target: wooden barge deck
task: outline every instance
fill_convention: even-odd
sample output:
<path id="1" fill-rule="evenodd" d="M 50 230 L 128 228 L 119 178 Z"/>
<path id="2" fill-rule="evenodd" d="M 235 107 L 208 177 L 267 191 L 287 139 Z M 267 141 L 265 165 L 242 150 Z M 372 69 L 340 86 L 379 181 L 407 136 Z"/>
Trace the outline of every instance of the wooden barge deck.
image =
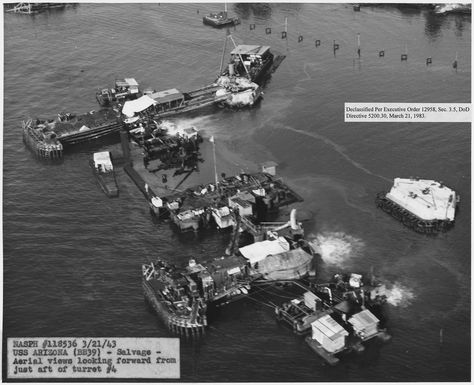
<path id="1" fill-rule="evenodd" d="M 210 219 L 210 209 L 221 207 L 228 204 L 229 197 L 233 196 L 238 192 L 252 194 L 252 190 L 262 189 L 266 191 L 265 196 L 261 199 L 266 207 L 266 211 L 277 211 L 279 207 L 292 204 L 303 200 L 299 195 L 285 184 L 281 179 L 266 173 L 253 171 L 253 172 L 239 174 L 240 168 L 227 166 L 225 170 L 237 171 L 237 176 L 221 177 L 216 189 L 213 164 L 205 159 L 212 159 L 212 145 L 205 139 L 200 148 L 203 154 L 204 162 L 199 165 L 199 169 L 183 175 L 170 175 L 168 170 L 160 170 L 155 173 L 153 167 L 144 165 L 141 147 L 132 143 L 129 150 L 131 158 L 125 170 L 143 194 L 152 209 L 157 207 L 152 204 L 152 198 L 159 198 L 162 202 L 162 207 L 154 212 L 163 215 L 169 214 L 174 222 L 181 231 L 192 230 L 196 231 L 208 224 Z M 126 149 L 129 144 L 124 143 L 125 137 L 123 136 L 122 144 Z M 267 220 L 263 214 L 260 220 Z M 197 215 L 187 215 L 194 211 Z M 207 179 L 208 183 L 201 183 Z"/>

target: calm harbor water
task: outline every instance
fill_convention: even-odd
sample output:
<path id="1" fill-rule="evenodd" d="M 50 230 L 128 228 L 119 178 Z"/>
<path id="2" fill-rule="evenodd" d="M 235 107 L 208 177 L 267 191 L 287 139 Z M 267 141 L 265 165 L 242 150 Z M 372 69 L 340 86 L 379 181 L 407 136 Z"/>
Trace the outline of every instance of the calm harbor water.
<path id="1" fill-rule="evenodd" d="M 237 43 L 270 45 L 274 51 L 288 56 L 266 85 L 264 99 L 254 110 L 226 111 L 181 117 L 234 153 L 235 164 L 273 160 L 279 164 L 279 174 L 306 199 L 301 211 L 312 214 L 306 225 L 306 236 L 320 243 L 323 252 L 318 264 L 318 276 L 323 280 L 340 271 L 369 272 L 371 266 L 390 291 L 386 314 L 392 341 L 386 345 L 371 344 L 363 355 L 345 357 L 338 367 L 325 367 L 302 339 L 275 321 L 272 310 L 248 299 L 221 309 L 205 338 L 197 342 L 181 341 L 182 381 L 468 381 L 470 377 L 470 271 L 471 133 L 469 123 L 344 123 L 343 102 L 471 102 L 471 15 L 436 15 L 425 9 L 385 5 L 364 7 L 355 13 L 350 4 L 229 4 L 229 11 L 242 18 L 242 25 L 229 29 Z M 87 164 L 92 152 L 102 149 L 119 150 L 113 141 L 99 142 L 70 151 L 60 165 L 42 164 L 25 149 L 21 137 L 21 120 L 29 116 L 50 117 L 61 111 L 82 112 L 97 108 L 94 95 L 96 87 L 111 85 L 115 78 L 134 77 L 144 86 L 189 90 L 211 82 L 218 72 L 225 32 L 202 25 L 202 16 L 220 6 L 196 4 L 83 4 L 32 16 L 5 14 L 4 18 L 3 225 L 4 261 L 4 336 L 102 336 L 170 337 L 165 327 L 144 306 L 140 280 L 141 263 L 160 257 L 179 264 L 193 257 L 201 260 L 220 255 L 227 243 L 227 234 L 177 235 L 167 223 L 153 222 L 142 195 L 122 170 L 118 169 L 119 199 L 108 199 L 99 189 Z M 462 201 L 455 228 L 434 238 L 415 234 L 374 207 L 375 193 L 390 187 L 393 178 L 415 176 L 442 181 L 460 193 Z M 280 39 L 285 16 L 288 20 L 288 40 Z M 356 33 L 361 33 L 361 60 L 356 55 Z M 451 66 L 457 52 L 459 65 L 456 72 Z M 332 48 L 333 39 L 341 45 L 335 55 Z M 409 61 L 399 61 L 406 47 Z M 424 63 L 429 55 L 434 59 L 430 67 Z M 272 34 L 265 34 L 265 27 L 272 27 Z M 316 49 L 314 39 L 322 40 Z"/>

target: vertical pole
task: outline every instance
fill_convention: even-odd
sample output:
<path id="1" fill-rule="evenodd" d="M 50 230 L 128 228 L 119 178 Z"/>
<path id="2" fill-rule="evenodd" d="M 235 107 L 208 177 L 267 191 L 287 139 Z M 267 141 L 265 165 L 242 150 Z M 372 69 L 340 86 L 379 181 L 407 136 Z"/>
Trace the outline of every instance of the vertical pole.
<path id="1" fill-rule="evenodd" d="M 227 41 L 228 37 L 226 36 L 225 38 L 223 50 L 222 54 L 221 59 L 220 69 L 219 76 L 222 74 L 223 68 L 224 56 L 225 54 Z"/>
<path id="2" fill-rule="evenodd" d="M 288 29 L 287 21 L 287 17 L 285 17 L 285 32 L 287 33 L 288 32 L 287 27 Z"/>
<path id="3" fill-rule="evenodd" d="M 358 33 L 357 36 L 357 45 L 358 47 L 357 52 L 360 59 L 360 52 L 361 54 L 360 45 L 360 33 Z"/>
<path id="4" fill-rule="evenodd" d="M 215 140 L 213 136 L 210 138 L 212 139 L 213 149 L 213 157 L 214 163 L 215 179 L 216 189 L 217 191 L 218 183 L 217 169 L 216 160 L 215 141 Z"/>
<path id="5" fill-rule="evenodd" d="M 130 162 L 130 153 L 128 136 L 127 132 L 123 129 L 121 129 L 120 133 L 122 149 L 124 159 L 127 164 L 131 163 Z"/>

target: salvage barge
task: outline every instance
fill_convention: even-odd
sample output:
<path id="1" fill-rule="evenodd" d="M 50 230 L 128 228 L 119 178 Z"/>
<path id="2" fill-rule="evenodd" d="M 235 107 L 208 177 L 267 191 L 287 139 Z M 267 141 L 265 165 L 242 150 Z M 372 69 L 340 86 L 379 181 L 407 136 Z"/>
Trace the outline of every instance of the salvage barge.
<path id="1" fill-rule="evenodd" d="M 303 335 L 310 333 L 305 339 L 310 348 L 332 366 L 339 362 L 338 354 L 352 351 L 361 352 L 365 349 L 362 343 L 377 338 L 385 342 L 392 338 L 380 325 L 380 320 L 372 313 L 386 302 L 386 297 L 379 293 L 376 286 L 364 285 L 361 275 L 357 274 L 346 275 L 336 274 L 333 282 L 325 284 L 312 284 L 308 287 L 300 285 L 305 291 L 303 295 L 275 308 L 277 319 L 291 326 L 296 334 Z"/>
<path id="2" fill-rule="evenodd" d="M 172 332 L 184 335 L 196 335 L 204 333 L 207 322 L 206 310 L 209 304 L 215 305 L 234 297 L 248 294 L 251 282 L 244 259 L 236 256 L 217 258 L 209 262 L 201 264 L 192 259 L 183 269 L 160 260 L 155 263 L 145 264 L 142 267 L 143 276 L 142 281 L 146 302 L 151 305 L 159 317 L 168 327 Z"/>
<path id="3" fill-rule="evenodd" d="M 162 205 L 158 210 L 167 212 L 180 231 L 192 230 L 196 231 L 203 227 L 207 227 L 212 217 L 220 228 L 226 228 L 234 225 L 235 221 L 230 218 L 230 209 L 245 213 L 242 217 L 246 217 L 250 227 L 255 229 L 255 233 L 259 233 L 259 222 L 266 220 L 269 213 L 275 213 L 279 207 L 303 201 L 301 197 L 287 186 L 279 179 L 267 173 L 260 172 L 251 174 L 243 173 L 239 175 L 222 178 L 217 185 L 213 183 L 188 188 L 183 192 L 173 194 L 162 198 Z"/>
<path id="4" fill-rule="evenodd" d="M 440 182 L 416 178 L 395 178 L 394 184 L 389 192 L 380 192 L 376 198 L 376 205 L 384 211 L 388 213 L 408 227 L 417 232 L 431 234 L 441 232 L 445 232 L 455 225 L 455 214 L 460 201 L 460 197 L 456 192 Z"/>

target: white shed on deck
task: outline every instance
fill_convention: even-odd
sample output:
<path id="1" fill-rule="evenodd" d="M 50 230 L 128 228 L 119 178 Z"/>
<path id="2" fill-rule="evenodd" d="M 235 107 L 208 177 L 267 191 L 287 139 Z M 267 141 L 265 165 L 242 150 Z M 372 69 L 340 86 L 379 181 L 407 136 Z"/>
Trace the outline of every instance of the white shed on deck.
<path id="1" fill-rule="evenodd" d="M 267 173 L 274 176 L 276 175 L 276 168 L 278 165 L 276 162 L 272 161 L 267 161 L 261 165 L 262 167 L 262 172 Z"/>
<path id="2" fill-rule="evenodd" d="M 321 305 L 322 301 L 316 294 L 315 294 L 309 291 L 308 291 L 303 294 L 305 306 L 313 310 L 316 310 L 318 307 L 319 309 L 318 301 Z"/>
<path id="3" fill-rule="evenodd" d="M 350 334 L 328 314 L 327 314 L 312 323 L 312 339 L 316 340 L 327 351 L 331 353 L 336 353 L 342 350 L 346 347 L 346 337 Z"/>
<path id="4" fill-rule="evenodd" d="M 379 319 L 371 312 L 367 308 L 351 317 L 348 322 L 352 324 L 355 332 L 361 339 L 365 340 L 369 339 L 374 336 L 378 333 Z"/>
<path id="5" fill-rule="evenodd" d="M 239 213 L 241 217 L 253 215 L 252 203 L 238 195 L 229 198 L 229 206 L 233 209 L 238 209 Z M 253 195 L 249 194 L 251 197 L 253 197 Z"/>
<path id="6" fill-rule="evenodd" d="M 212 211 L 212 215 L 215 221 L 218 228 L 222 229 L 230 227 L 235 225 L 235 223 L 232 215 L 231 214 L 229 207 L 225 206 L 223 207 L 217 208 L 213 208 Z"/>
<path id="7" fill-rule="evenodd" d="M 113 170 L 113 165 L 111 159 L 110 152 L 108 151 L 103 151 L 105 152 L 100 152 L 94 153 L 93 157 L 94 163 L 95 168 L 103 172 L 108 172 Z"/>
<path id="8" fill-rule="evenodd" d="M 290 249 L 290 246 L 287 240 L 283 237 L 279 237 L 275 240 L 265 240 L 260 242 L 256 242 L 252 244 L 239 248 L 239 250 L 243 257 L 247 259 L 253 267 L 257 263 L 263 260 L 270 255 L 280 254 Z"/>

